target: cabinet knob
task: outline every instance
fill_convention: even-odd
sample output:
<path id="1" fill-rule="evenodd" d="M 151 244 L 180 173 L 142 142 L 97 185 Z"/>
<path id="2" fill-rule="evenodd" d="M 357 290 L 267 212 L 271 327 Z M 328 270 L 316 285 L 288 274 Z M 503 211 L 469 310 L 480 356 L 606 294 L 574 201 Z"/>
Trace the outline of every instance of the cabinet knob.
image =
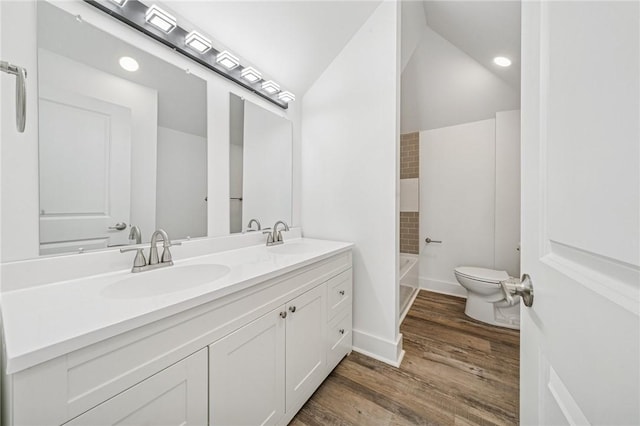
<path id="1" fill-rule="evenodd" d="M 285 311 L 281 312 L 280 313 L 280 317 L 284 319 L 285 317 L 286 319 L 287 313 L 286 311 Z"/>
<path id="2" fill-rule="evenodd" d="M 345 331 L 344 329 L 339 329 L 339 333 L 343 335 L 344 335 Z"/>
<path id="3" fill-rule="evenodd" d="M 339 293 L 340 295 L 344 296 L 345 295 L 345 291 L 344 290 L 340 290 Z"/>
<path id="4" fill-rule="evenodd" d="M 296 307 L 295 306 L 291 306 L 290 308 L 289 306 L 289 311 L 293 313 L 297 312 L 296 311 Z"/>

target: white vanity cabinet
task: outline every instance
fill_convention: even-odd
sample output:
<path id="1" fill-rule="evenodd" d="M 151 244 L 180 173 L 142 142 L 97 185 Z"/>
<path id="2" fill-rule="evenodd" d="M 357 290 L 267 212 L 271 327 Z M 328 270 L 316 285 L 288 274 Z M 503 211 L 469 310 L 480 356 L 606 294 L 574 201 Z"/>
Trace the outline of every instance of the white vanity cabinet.
<path id="1" fill-rule="evenodd" d="M 290 419 L 326 377 L 326 366 L 327 348 L 326 343 L 327 287 L 325 282 L 299 296 L 210 346 L 210 425 L 263 425 L 279 424 Z"/>
<path id="2" fill-rule="evenodd" d="M 207 375 L 207 349 L 202 349 L 196 353 L 158 373 L 72 420 L 65 424 L 70 426 L 135 425 L 173 425 L 177 426 L 188 425 L 206 425 L 208 411 L 207 390 L 208 386 Z"/>
<path id="3" fill-rule="evenodd" d="M 202 304 L 179 310 L 168 316 L 64 353 L 2 377 L 2 425 L 26 425 L 179 424 L 188 425 L 287 424 L 336 365 L 351 349 L 351 303 L 352 259 L 348 246 L 335 252 L 253 281 L 248 285 Z"/>

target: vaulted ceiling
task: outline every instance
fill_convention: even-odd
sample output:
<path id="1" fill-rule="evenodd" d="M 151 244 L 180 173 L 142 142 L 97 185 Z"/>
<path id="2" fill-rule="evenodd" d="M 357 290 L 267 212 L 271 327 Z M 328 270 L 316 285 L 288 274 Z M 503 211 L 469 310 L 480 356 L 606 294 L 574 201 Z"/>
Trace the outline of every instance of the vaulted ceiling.
<path id="1" fill-rule="evenodd" d="M 520 1 L 467 1 L 423 0 L 426 22 L 428 26 L 516 89 L 520 90 L 520 57 L 521 5 Z M 492 63 L 494 56 L 505 56 L 510 58 L 513 62 L 509 68 L 502 68 Z"/>
<path id="2" fill-rule="evenodd" d="M 381 1 L 274 1 L 270 0 L 254 1 L 210 1 L 170 0 L 162 3 L 168 8 L 207 34 L 249 64 L 253 65 L 263 73 L 264 77 L 276 80 L 283 87 L 301 96 L 323 72 L 378 6 Z"/>

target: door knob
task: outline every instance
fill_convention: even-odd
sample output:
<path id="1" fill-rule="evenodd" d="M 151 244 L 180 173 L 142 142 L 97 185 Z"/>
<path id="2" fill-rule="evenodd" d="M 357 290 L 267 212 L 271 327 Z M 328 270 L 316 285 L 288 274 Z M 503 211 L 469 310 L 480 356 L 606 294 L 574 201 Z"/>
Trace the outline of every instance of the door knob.
<path id="1" fill-rule="evenodd" d="M 515 293 L 516 294 L 522 297 L 524 303 L 526 307 L 531 307 L 533 303 L 534 298 L 534 294 L 533 285 L 531 278 L 528 274 L 523 274 L 520 284 L 516 286 Z"/>
<path id="2" fill-rule="evenodd" d="M 512 303 L 513 299 L 511 295 L 513 294 L 517 295 L 521 297 L 526 307 L 531 307 L 533 303 L 534 295 L 533 286 L 531 278 L 528 274 L 523 274 L 520 283 L 513 283 L 508 280 L 500 282 L 504 295 L 508 302 Z"/>
<path id="3" fill-rule="evenodd" d="M 440 240 L 433 240 L 429 237 L 426 237 L 425 242 L 426 243 L 428 244 L 433 243 L 442 243 L 442 241 Z"/>
<path id="4" fill-rule="evenodd" d="M 108 227 L 108 229 L 112 229 L 120 231 L 125 229 L 127 228 L 127 224 L 123 222 L 120 222 L 113 226 Z"/>

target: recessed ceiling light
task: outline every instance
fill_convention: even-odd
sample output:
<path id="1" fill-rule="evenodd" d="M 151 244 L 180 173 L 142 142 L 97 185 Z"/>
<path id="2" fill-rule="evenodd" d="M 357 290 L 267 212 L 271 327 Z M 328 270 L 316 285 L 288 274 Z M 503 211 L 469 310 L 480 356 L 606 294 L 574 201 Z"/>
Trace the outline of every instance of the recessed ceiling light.
<path id="1" fill-rule="evenodd" d="M 228 69 L 233 69 L 239 65 L 239 59 L 234 56 L 225 50 L 219 53 L 216 57 L 216 62 Z"/>
<path id="2" fill-rule="evenodd" d="M 512 62 L 509 58 L 501 56 L 500 56 L 493 58 L 493 62 L 497 65 L 503 67 L 509 67 L 512 63 Z"/>
<path id="3" fill-rule="evenodd" d="M 262 77 L 261 73 L 254 68 L 252 67 L 245 67 L 241 73 L 241 76 L 248 81 L 253 83 L 260 80 Z"/>
<path id="4" fill-rule="evenodd" d="M 212 46 L 211 41 L 206 38 L 196 31 L 192 31 L 186 36 L 185 41 L 186 45 L 202 54 L 206 53 Z"/>
<path id="5" fill-rule="evenodd" d="M 139 64 L 134 58 L 125 56 L 120 58 L 119 61 L 120 66 L 125 70 L 130 72 L 134 72 L 138 70 L 139 68 Z"/>
<path id="6" fill-rule="evenodd" d="M 145 20 L 150 24 L 158 28 L 164 32 L 167 33 L 171 32 L 177 25 L 177 21 L 175 17 L 153 4 L 147 11 L 145 15 Z"/>
<path id="7" fill-rule="evenodd" d="M 287 103 L 291 102 L 295 100 L 295 96 L 293 93 L 286 91 L 284 91 L 279 94 L 278 93 L 278 98 L 283 101 Z"/>
<path id="8" fill-rule="evenodd" d="M 262 89 L 271 94 L 278 93 L 276 92 L 280 91 L 280 87 L 278 84 L 271 80 L 267 81 L 262 83 Z"/>
<path id="9" fill-rule="evenodd" d="M 120 7 L 123 7 L 124 5 L 127 1 L 128 0 L 111 0 L 112 2 L 116 4 Z"/>

